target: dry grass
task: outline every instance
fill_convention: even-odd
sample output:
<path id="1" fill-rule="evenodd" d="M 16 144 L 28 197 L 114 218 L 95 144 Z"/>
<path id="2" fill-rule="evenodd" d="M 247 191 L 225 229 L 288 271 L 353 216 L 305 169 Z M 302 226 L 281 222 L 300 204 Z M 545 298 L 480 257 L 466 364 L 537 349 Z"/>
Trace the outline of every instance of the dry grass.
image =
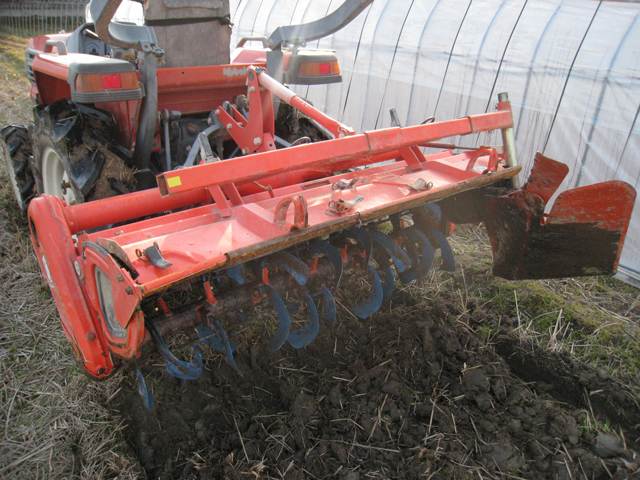
<path id="1" fill-rule="evenodd" d="M 48 288 L 42 279 L 37 262 L 32 250 L 25 221 L 16 207 L 2 158 L 0 164 L 0 285 L 0 363 L 0 478 L 20 479 L 53 478 L 137 478 L 139 470 L 135 461 L 126 455 L 118 420 L 108 408 L 120 381 L 117 377 L 105 383 L 95 383 L 81 375 L 62 331 L 56 309 Z M 3 80 L 0 95 L 0 125 L 7 123 L 24 124 L 30 120 L 30 104 L 28 98 L 28 83 L 16 65 L 23 66 L 24 39 L 0 35 L 0 61 Z"/>
<path id="2" fill-rule="evenodd" d="M 32 121 L 31 112 L 31 106 L 28 93 L 29 82 L 25 74 L 25 57 L 26 39 L 5 34 L 0 34 L 0 82 L 3 86 L 0 90 L 0 125 L 11 123 L 25 124 Z"/>
<path id="3" fill-rule="evenodd" d="M 59 318 L 47 286 L 43 281 L 25 228 L 10 222 L 11 214 L 18 216 L 19 212 L 7 212 L 7 203 L 13 199 L 2 170 L 2 188 L 0 192 L 0 204 L 4 206 L 0 216 L 0 278 L 3 288 L 0 292 L 0 376 L 3 380 L 0 395 L 0 416 L 4 428 L 0 432 L 0 478 L 135 478 L 134 462 L 124 455 L 124 446 L 117 421 L 107 407 L 119 382 L 118 378 L 102 383 L 94 383 L 80 374 L 59 324 Z"/>

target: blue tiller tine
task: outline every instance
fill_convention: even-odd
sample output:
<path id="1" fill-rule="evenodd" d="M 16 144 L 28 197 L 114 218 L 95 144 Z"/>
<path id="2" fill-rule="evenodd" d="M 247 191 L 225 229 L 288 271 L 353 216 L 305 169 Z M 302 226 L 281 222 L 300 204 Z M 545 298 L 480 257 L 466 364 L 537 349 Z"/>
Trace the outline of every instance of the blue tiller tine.
<path id="1" fill-rule="evenodd" d="M 398 272 L 399 273 L 403 272 L 412 266 L 412 263 L 410 258 L 405 251 L 401 248 L 387 235 L 376 230 L 370 230 L 371 236 L 374 242 L 381 246 L 391 258 Z"/>
<path id="2" fill-rule="evenodd" d="M 288 341 L 293 348 L 301 348 L 311 343 L 317 335 L 319 330 L 319 320 L 317 310 L 312 298 L 308 293 L 304 297 L 306 302 L 308 311 L 307 325 L 299 330 L 291 331 L 288 336 Z"/>
<path id="3" fill-rule="evenodd" d="M 428 274 L 433 266 L 435 254 L 430 241 L 426 235 L 417 228 L 410 228 L 407 233 L 414 241 L 420 245 L 422 249 L 421 254 L 421 258 L 419 271 L 417 272 L 418 278 L 421 278 Z"/>
<path id="4" fill-rule="evenodd" d="M 414 280 L 422 278 L 429 272 L 433 265 L 434 259 L 434 251 L 430 241 L 422 232 L 414 228 L 405 229 L 405 233 L 408 239 L 419 245 L 420 251 L 417 257 L 412 259 L 413 263 L 413 267 L 404 272 L 400 273 L 400 278 L 403 283 L 409 283 Z"/>
<path id="5" fill-rule="evenodd" d="M 285 251 L 273 253 L 270 258 L 276 265 L 281 267 L 291 275 L 296 281 L 301 286 L 305 284 L 310 275 L 308 266 L 297 257 Z"/>
<path id="6" fill-rule="evenodd" d="M 237 348 L 238 344 L 232 340 L 230 341 L 224 329 L 218 320 L 213 319 L 213 318 L 211 315 L 208 316 L 209 326 L 198 325 L 197 330 L 201 340 L 216 350 L 222 353 L 228 364 L 234 369 L 239 372 L 239 370 L 234 360 L 233 353 Z"/>
<path id="7" fill-rule="evenodd" d="M 237 342 L 233 342 L 233 347 L 229 340 L 225 331 L 219 321 L 215 320 L 211 326 L 213 327 L 221 341 L 224 349 L 223 354 L 228 364 L 237 371 L 240 372 L 236 364 L 233 356 L 233 352 L 237 347 Z"/>
<path id="8" fill-rule="evenodd" d="M 367 265 L 370 274 L 372 279 L 372 288 L 370 296 L 363 302 L 354 306 L 352 310 L 355 315 L 360 318 L 363 319 L 367 318 L 376 312 L 382 304 L 383 298 L 383 288 L 379 277 L 373 266 Z"/>
<path id="9" fill-rule="evenodd" d="M 151 409 L 154 403 L 154 399 L 153 395 L 151 391 L 146 384 L 146 382 L 140 370 L 136 370 L 136 373 L 138 381 L 138 392 L 141 397 L 146 408 L 149 410 Z"/>
<path id="10" fill-rule="evenodd" d="M 330 289 L 323 284 L 320 292 L 314 289 L 310 290 L 309 294 L 316 304 L 318 311 L 318 302 L 323 299 L 325 300 L 325 307 L 323 315 L 322 313 L 321 320 L 331 329 L 335 328 L 335 323 L 337 319 L 337 312 L 335 300 Z"/>
<path id="11" fill-rule="evenodd" d="M 268 285 L 261 285 L 261 291 L 267 295 L 267 300 L 275 309 L 278 315 L 279 322 L 277 331 L 268 343 L 267 348 L 272 351 L 278 351 L 286 341 L 288 337 L 290 329 L 290 317 L 284 302 L 278 293 L 273 288 Z"/>
<path id="12" fill-rule="evenodd" d="M 335 326 L 337 316 L 337 312 L 335 300 L 330 290 L 324 285 L 322 285 L 321 292 L 324 297 L 325 301 L 325 311 L 323 316 L 323 320 L 332 330 Z"/>
<path id="13" fill-rule="evenodd" d="M 362 228 L 358 227 L 352 227 L 347 230 L 347 235 L 353 238 L 364 248 L 365 252 L 365 264 L 368 265 L 369 263 L 373 248 L 373 245 L 371 233 L 369 229 Z"/>
<path id="14" fill-rule="evenodd" d="M 438 230 L 432 229 L 430 233 L 434 236 L 440 248 L 442 260 L 442 264 L 440 268 L 442 270 L 453 272 L 455 271 L 455 264 L 453 252 L 449 243 L 444 234 Z"/>
<path id="15" fill-rule="evenodd" d="M 324 255 L 332 264 L 334 268 L 334 288 L 338 287 L 342 276 L 343 268 L 342 256 L 337 248 L 328 242 L 320 240 L 313 243 L 310 251 L 314 257 L 320 254 Z"/>
<path id="16" fill-rule="evenodd" d="M 152 321 L 147 318 L 145 321 L 147 329 L 152 337 L 164 358 L 165 362 L 165 366 L 169 374 L 178 378 L 189 380 L 196 380 L 202 373 L 203 367 L 202 356 L 198 349 L 194 346 L 194 358 L 192 362 L 184 362 L 178 359 L 170 350 L 166 345 Z"/>
<path id="17" fill-rule="evenodd" d="M 245 269 L 244 264 L 238 264 L 227 269 L 226 271 L 229 277 L 233 280 L 240 285 L 244 284 Z"/>
<path id="18" fill-rule="evenodd" d="M 383 301 L 386 302 L 389 300 L 393 292 L 395 285 L 395 277 L 394 272 L 390 265 L 386 267 L 384 280 L 382 283 L 383 297 Z"/>
<path id="19" fill-rule="evenodd" d="M 203 325 L 198 325 L 196 328 L 200 341 L 201 341 L 210 347 L 221 353 L 225 354 L 225 347 L 223 342 L 220 338 L 218 334 L 209 326 Z M 231 351 L 236 351 L 238 344 L 235 340 L 228 340 Z"/>
<path id="20" fill-rule="evenodd" d="M 429 232 L 435 239 L 439 246 L 441 251 L 442 261 L 441 270 L 449 271 L 451 272 L 455 271 L 455 262 L 453 252 L 449 243 L 444 234 L 440 231 L 433 228 L 429 228 Z M 431 203 L 423 206 L 426 216 L 431 219 L 433 224 L 438 225 L 441 221 L 442 216 L 441 213 L 441 208 L 436 204 Z M 425 225 L 426 229 L 429 227 Z"/>

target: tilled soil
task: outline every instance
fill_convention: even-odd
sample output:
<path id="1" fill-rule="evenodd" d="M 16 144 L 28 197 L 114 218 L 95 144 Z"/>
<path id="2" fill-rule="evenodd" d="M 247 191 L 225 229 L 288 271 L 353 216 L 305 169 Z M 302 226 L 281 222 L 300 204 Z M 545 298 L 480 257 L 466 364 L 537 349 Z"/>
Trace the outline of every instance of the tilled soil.
<path id="1" fill-rule="evenodd" d="M 333 332 L 324 327 L 314 343 L 297 351 L 287 346 L 275 353 L 266 351 L 264 339 L 254 338 L 256 344 L 236 354 L 240 375 L 220 359 L 209 362 L 202 377 L 195 382 L 173 379 L 157 365 L 143 370 L 155 389 L 156 405 L 148 412 L 135 392 L 134 375 L 117 400 L 125 425 L 125 434 L 148 478 L 283 478 L 290 479 L 323 478 L 432 478 L 473 479 L 492 478 L 571 479 L 640 478 L 638 447 L 640 412 L 636 398 L 606 373 L 575 362 L 568 354 L 554 353 L 522 342 L 510 332 L 512 320 L 492 317 L 482 306 L 463 301 L 456 289 L 440 291 L 435 299 L 418 299 L 405 291 L 397 291 L 388 306 L 368 320 L 358 320 L 345 310 L 339 311 L 340 320 Z M 492 325 L 498 333 L 483 339 L 482 325 Z"/>

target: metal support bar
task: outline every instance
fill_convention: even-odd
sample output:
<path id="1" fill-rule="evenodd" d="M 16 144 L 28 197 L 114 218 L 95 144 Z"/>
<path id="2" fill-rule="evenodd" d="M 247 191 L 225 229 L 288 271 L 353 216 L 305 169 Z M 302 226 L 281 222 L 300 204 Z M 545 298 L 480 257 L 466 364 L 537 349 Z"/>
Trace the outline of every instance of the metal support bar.
<path id="1" fill-rule="evenodd" d="M 268 90 L 274 95 L 300 111 L 317 122 L 324 127 L 336 138 L 341 138 L 345 136 L 354 135 L 355 131 L 351 128 L 339 122 L 313 107 L 302 99 L 292 91 L 265 73 L 264 70 L 260 71 L 256 69 L 260 85 Z M 250 66 L 250 70 L 254 68 Z"/>
<path id="2" fill-rule="evenodd" d="M 515 137 L 513 125 L 501 129 L 504 148 L 504 155 L 506 164 L 511 167 L 518 165 L 516 150 Z M 498 94 L 498 98 L 499 102 L 498 107 L 499 110 L 507 110 L 511 111 L 511 105 L 508 97 L 508 93 L 504 92 Z M 517 175 L 511 178 L 514 189 L 520 189 L 520 181 Z"/>

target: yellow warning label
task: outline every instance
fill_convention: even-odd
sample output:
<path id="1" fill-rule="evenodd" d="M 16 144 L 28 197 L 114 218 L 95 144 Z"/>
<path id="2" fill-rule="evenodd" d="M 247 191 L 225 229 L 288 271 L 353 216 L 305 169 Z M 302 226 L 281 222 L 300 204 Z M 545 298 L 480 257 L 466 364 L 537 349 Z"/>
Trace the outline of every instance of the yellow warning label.
<path id="1" fill-rule="evenodd" d="M 168 177 L 166 181 L 167 181 L 167 184 L 168 188 L 172 188 L 177 187 L 182 185 L 181 179 L 179 175 L 174 177 Z"/>

